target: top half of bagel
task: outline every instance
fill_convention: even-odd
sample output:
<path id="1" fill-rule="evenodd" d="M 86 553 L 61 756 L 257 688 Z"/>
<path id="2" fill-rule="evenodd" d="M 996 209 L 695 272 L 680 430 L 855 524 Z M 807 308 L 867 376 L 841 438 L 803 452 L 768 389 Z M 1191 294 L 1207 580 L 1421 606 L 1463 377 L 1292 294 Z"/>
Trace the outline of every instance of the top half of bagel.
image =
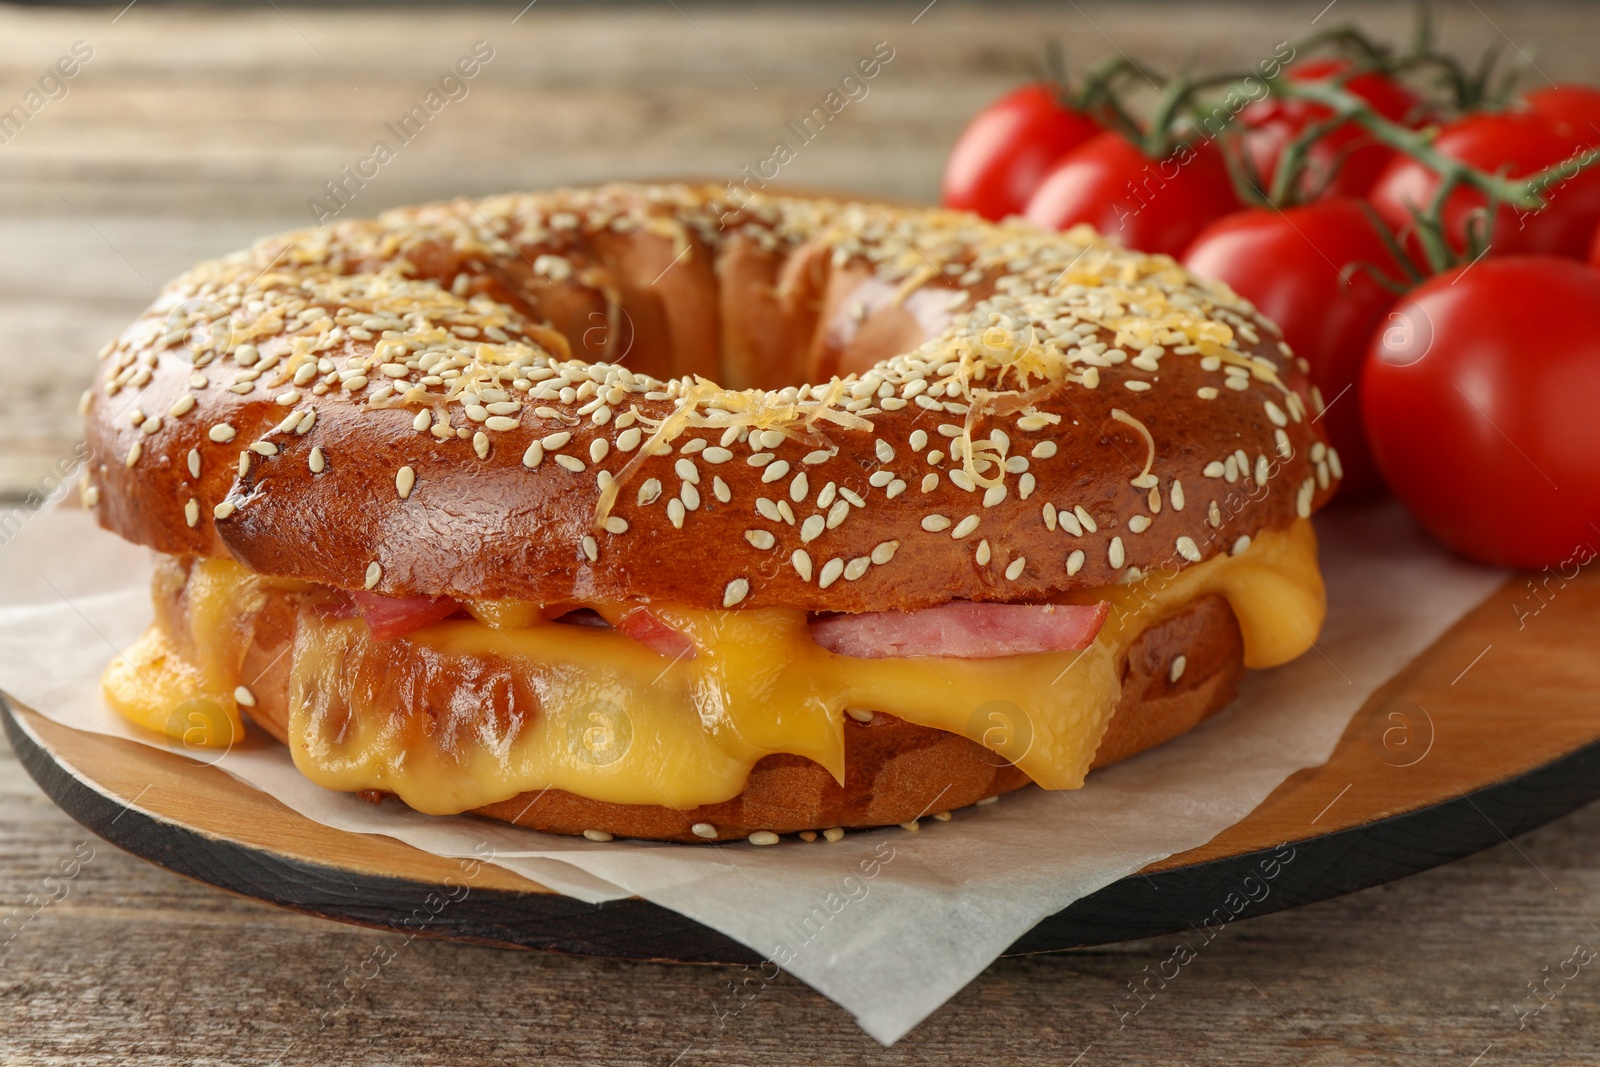
<path id="1" fill-rule="evenodd" d="M 725 192 L 699 186 L 611 186 L 428 205 L 275 237 L 181 276 L 105 351 L 85 405 L 92 457 L 85 496 L 106 528 L 168 555 L 235 558 L 257 572 L 382 593 L 557 603 L 662 599 L 700 608 L 791 607 L 814 611 L 912 609 L 953 600 L 1032 602 L 1201 562 L 1309 515 L 1333 490 L 1340 468 L 1314 421 L 1323 403 L 1275 328 L 1224 286 L 1197 281 L 1168 258 L 1122 250 L 1082 229 L 1063 234 L 948 211 Z"/>

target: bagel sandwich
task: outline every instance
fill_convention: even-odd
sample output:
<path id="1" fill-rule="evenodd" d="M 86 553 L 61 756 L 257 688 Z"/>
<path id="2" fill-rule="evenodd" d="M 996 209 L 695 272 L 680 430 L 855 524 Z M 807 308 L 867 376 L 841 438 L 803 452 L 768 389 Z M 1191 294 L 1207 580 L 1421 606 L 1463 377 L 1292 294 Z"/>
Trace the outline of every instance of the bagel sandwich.
<path id="1" fill-rule="evenodd" d="M 1189 730 L 1233 699 L 1245 670 L 1284 664 L 1312 646 L 1326 603 L 1309 516 L 1334 493 L 1341 470 L 1316 421 L 1323 403 L 1276 328 L 1223 285 L 1197 280 L 1168 258 L 1123 250 L 1082 228 L 1062 235 L 960 213 L 677 185 L 614 185 L 433 204 L 275 237 L 184 274 L 104 351 L 83 406 L 91 455 L 82 494 L 104 528 L 155 551 L 154 624 L 104 675 L 107 702 L 131 721 L 197 745 L 230 745 L 251 723 L 284 744 L 313 783 L 438 814 L 470 812 L 552 832 L 698 843 L 909 823 L 1027 786 L 1077 789 L 1087 774 Z"/>

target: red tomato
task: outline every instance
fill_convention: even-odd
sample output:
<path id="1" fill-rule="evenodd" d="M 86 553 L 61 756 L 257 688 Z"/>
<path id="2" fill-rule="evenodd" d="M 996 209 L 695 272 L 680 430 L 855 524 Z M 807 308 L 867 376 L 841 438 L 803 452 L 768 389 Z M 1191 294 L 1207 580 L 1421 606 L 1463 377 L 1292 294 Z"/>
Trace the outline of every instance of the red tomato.
<path id="1" fill-rule="evenodd" d="M 1568 124 L 1535 112 L 1470 115 L 1443 127 L 1433 147 L 1441 153 L 1489 172 L 1504 171 L 1509 178 L 1524 177 L 1571 158 L 1582 144 Z M 1501 205 L 1495 220 L 1492 243 L 1495 254 L 1548 254 L 1583 258 L 1600 217 L 1600 170 L 1588 169 L 1565 181 L 1557 181 L 1547 190 L 1548 207 L 1538 213 Z M 1411 224 L 1411 207 L 1427 205 L 1439 184 L 1434 172 L 1406 156 L 1391 162 L 1369 196 L 1382 218 L 1397 230 L 1405 231 Z M 1465 228 L 1469 214 L 1485 206 L 1485 198 L 1477 191 L 1458 187 L 1445 202 L 1443 214 L 1447 238 L 1458 251 L 1465 247 Z"/>
<path id="2" fill-rule="evenodd" d="M 1454 548 L 1486 562 L 1532 568 L 1557 567 L 1600 546 L 1600 330 L 1600 270 L 1557 257 L 1503 257 L 1457 268 L 1429 280 L 1396 306 L 1387 325 L 1374 337 L 1363 375 L 1363 405 L 1374 456 L 1390 485 L 1425 527 Z"/>
<path id="3" fill-rule="evenodd" d="M 1582 144 L 1589 145 L 1600 143 L 1600 89 L 1582 85 L 1560 85 L 1526 94 L 1523 99 L 1530 110 L 1565 123 Z"/>
<path id="4" fill-rule="evenodd" d="M 1395 154 L 1394 150 L 1378 142 L 1355 122 L 1347 122 L 1318 139 L 1307 152 L 1307 165 L 1297 191 L 1302 195 L 1320 189 L 1319 197 L 1357 197 L 1366 195 Z M 1238 118 L 1247 131 L 1243 141 L 1261 178 L 1269 189 L 1283 148 L 1306 128 L 1327 118 L 1333 112 L 1323 104 L 1274 96 L 1247 106 Z M 1421 117 L 1421 104 L 1416 96 L 1383 73 L 1369 72 L 1357 75 L 1343 84 L 1345 89 L 1366 101 L 1378 114 L 1393 121 L 1411 123 Z M 1288 73 L 1290 80 L 1304 82 L 1325 81 L 1349 68 L 1348 60 L 1322 59 L 1293 65 Z"/>
<path id="5" fill-rule="evenodd" d="M 1167 160 L 1150 160 L 1122 135 L 1107 131 L 1063 156 L 1052 168 L 1027 205 L 1026 217 L 1041 226 L 1061 230 L 1085 222 L 1104 234 L 1117 237 L 1129 248 L 1177 256 L 1207 223 L 1240 207 L 1219 151 L 1210 142 L 1181 146 Z"/>
<path id="6" fill-rule="evenodd" d="M 1310 363 L 1310 377 L 1328 406 L 1320 417 L 1345 471 L 1340 494 L 1355 495 L 1382 484 L 1370 456 L 1361 421 L 1358 380 L 1372 333 L 1397 298 L 1363 270 L 1351 270 L 1347 283 L 1340 274 L 1349 264 L 1368 263 L 1396 281 L 1404 277 L 1371 219 L 1355 199 L 1333 199 L 1283 211 L 1251 209 L 1225 217 L 1202 230 L 1185 255 L 1184 265 L 1201 277 L 1223 280 L 1278 325 L 1295 354 Z"/>
<path id="7" fill-rule="evenodd" d="M 1062 105 L 1051 86 L 1036 83 L 1027 85 L 989 104 L 971 120 L 954 146 L 944 168 L 942 201 L 947 207 L 972 211 L 991 220 L 1020 213 L 1050 166 L 1058 157 L 1100 132 L 1099 126 L 1087 117 Z"/>

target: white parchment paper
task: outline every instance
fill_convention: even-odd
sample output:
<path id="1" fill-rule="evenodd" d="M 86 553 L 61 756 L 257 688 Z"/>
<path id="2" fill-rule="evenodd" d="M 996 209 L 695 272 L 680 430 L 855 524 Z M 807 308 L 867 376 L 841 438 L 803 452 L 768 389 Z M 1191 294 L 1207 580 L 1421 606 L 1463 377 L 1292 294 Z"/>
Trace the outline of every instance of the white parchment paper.
<path id="1" fill-rule="evenodd" d="M 848 1009 L 874 1038 L 891 1044 L 955 993 L 1040 919 L 1160 858 L 1200 845 L 1247 814 L 1293 771 L 1324 761 L 1364 699 L 1499 585 L 1506 573 L 1462 563 L 1425 539 L 1395 504 L 1318 517 L 1331 613 L 1315 649 L 1288 666 L 1251 674 L 1237 703 L 1185 737 L 1092 776 L 1083 790 L 1059 793 L 1028 789 L 909 833 L 898 828 L 852 834 L 837 843 L 701 847 L 621 841 L 603 844 L 537 833 L 468 816 L 439 819 L 322 790 L 300 776 L 286 751 L 257 732 L 218 760 L 216 766 L 314 821 L 351 832 L 383 834 L 446 857 L 469 857 L 487 841 L 495 863 L 587 902 L 637 895 L 682 913 L 751 947 Z M 167 748 L 166 741 L 126 724 L 102 703 L 97 681 L 107 662 L 139 636 L 150 619 L 148 554 L 98 529 L 81 510 L 38 513 L 0 552 L 0 689 L 63 725 Z"/>

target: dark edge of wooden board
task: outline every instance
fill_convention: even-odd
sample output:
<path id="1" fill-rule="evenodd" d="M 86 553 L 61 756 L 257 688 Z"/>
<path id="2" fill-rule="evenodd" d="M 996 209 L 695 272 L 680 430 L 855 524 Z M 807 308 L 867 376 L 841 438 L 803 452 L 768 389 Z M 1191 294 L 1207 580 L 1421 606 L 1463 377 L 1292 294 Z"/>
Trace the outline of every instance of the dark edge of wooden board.
<path id="1" fill-rule="evenodd" d="M 592 905 L 558 894 L 474 889 L 433 912 L 423 902 L 446 887 L 318 864 L 217 837 L 128 807 L 58 761 L 20 722 L 0 693 L 0 719 L 19 760 L 44 792 L 73 819 L 113 844 L 155 865 L 221 889 L 314 916 L 378 929 L 405 929 L 426 936 L 495 946 L 607 957 L 698 963 L 755 964 L 762 957 L 737 941 L 668 909 L 638 898 Z M 1430 869 L 1524 834 L 1600 797 L 1600 741 L 1530 771 L 1450 800 L 1360 826 L 1288 843 L 1292 851 L 1261 850 L 1122 879 L 1046 918 L 1011 946 L 1007 955 L 1051 952 L 1178 933 L 1324 900 Z M 1276 877 L 1262 879 L 1262 869 L 1277 859 Z"/>

